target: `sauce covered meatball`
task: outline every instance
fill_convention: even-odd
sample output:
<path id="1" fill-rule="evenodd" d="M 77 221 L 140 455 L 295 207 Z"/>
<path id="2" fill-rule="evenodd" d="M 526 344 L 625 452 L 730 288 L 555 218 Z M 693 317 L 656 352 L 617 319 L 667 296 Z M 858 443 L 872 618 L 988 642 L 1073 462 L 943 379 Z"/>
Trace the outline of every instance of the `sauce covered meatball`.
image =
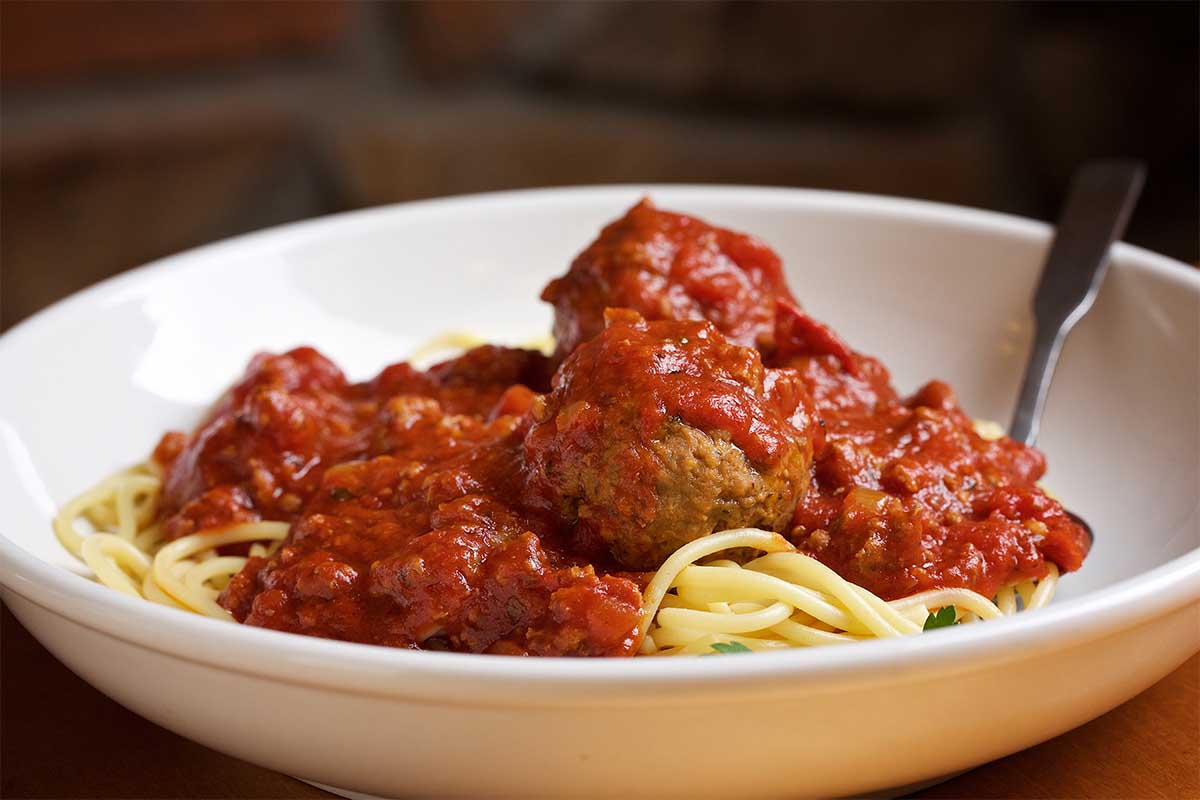
<path id="1" fill-rule="evenodd" d="M 560 359 L 603 330 L 605 308 L 629 308 L 648 320 L 683 319 L 709 320 L 730 342 L 771 351 L 774 337 L 777 299 L 791 299 L 778 256 L 769 247 L 752 236 L 712 226 L 694 217 L 660 210 L 644 199 L 621 218 L 605 227 L 598 238 L 574 260 L 567 274 L 548 283 L 540 297 L 555 306 L 554 334 Z"/>
<path id="2" fill-rule="evenodd" d="M 577 537 L 599 539 L 621 566 L 637 570 L 656 569 L 671 552 L 690 541 L 718 530 L 747 526 L 785 530 L 808 483 L 816 429 L 810 401 L 794 371 L 765 369 L 757 351 L 730 342 L 712 323 L 688 320 L 647 322 L 633 311 L 608 311 L 608 328 L 573 352 L 555 376 L 552 391 L 532 407 L 533 424 L 523 444 L 530 491 L 577 529 Z"/>

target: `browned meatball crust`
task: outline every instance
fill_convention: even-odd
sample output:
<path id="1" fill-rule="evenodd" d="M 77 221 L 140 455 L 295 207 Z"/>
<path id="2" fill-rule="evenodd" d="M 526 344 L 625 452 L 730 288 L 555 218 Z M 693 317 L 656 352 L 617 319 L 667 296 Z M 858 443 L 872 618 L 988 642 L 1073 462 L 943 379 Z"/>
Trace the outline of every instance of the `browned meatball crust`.
<path id="1" fill-rule="evenodd" d="M 609 311 L 609 328 L 576 350 L 555 375 L 552 392 L 533 407 L 533 424 L 524 445 L 531 491 L 580 530 L 581 536 L 601 539 L 618 562 L 628 569 L 653 570 L 674 550 L 692 540 L 719 530 L 750 525 L 784 531 L 807 484 L 813 449 L 813 418 L 809 399 L 792 370 L 765 370 L 756 351 L 730 343 L 711 323 L 694 321 L 646 321 L 631 311 Z"/>

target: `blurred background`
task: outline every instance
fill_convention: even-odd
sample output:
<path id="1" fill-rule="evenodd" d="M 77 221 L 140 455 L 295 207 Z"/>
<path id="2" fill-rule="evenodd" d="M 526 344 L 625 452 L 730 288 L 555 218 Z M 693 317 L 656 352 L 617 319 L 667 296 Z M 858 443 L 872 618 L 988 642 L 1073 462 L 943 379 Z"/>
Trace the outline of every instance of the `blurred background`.
<path id="1" fill-rule="evenodd" d="M 360 207 L 455 193 L 550 185 L 653 181 L 743 183 L 839 189 L 916 197 L 1052 219 L 1072 169 L 1088 158 L 1117 155 L 1146 159 L 1150 180 L 1126 239 L 1193 263 L 1200 240 L 1200 3 L 1034 3 L 540 2 L 86 2 L 5 0 L 0 7 L 0 330 L 76 289 L 161 255 L 264 226 Z"/>

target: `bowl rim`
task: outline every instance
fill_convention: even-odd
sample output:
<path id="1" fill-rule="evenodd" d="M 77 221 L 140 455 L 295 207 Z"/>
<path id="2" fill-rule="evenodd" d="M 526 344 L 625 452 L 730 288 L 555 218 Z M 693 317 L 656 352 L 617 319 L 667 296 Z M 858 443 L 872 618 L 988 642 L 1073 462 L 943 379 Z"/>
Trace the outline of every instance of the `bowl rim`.
<path id="1" fill-rule="evenodd" d="M 791 692 L 819 686 L 823 690 L 898 681 L 918 670 L 925 678 L 1033 657 L 1113 634 L 1200 601 L 1200 547 L 1107 588 L 1020 617 L 958 628 L 952 634 L 867 642 L 851 648 L 829 647 L 760 654 L 744 659 L 622 659 L 523 658 L 407 650 L 329 640 L 226 623 L 127 597 L 26 552 L 0 529 L 0 586 L 49 612 L 130 644 L 212 667 L 290 683 L 386 697 L 420 698 L 429 701 L 510 705 L 669 701 L 718 687 L 725 693 Z M 224 240 L 163 258 L 95 284 L 49 306 L 0 335 L 0 357 L 84 306 L 103 306 L 149 286 L 153 277 L 201 268 L 232 250 L 272 249 L 388 223 L 397 216 L 475 213 L 498 207 L 627 200 L 637 194 L 670 195 L 669 205 L 715 199 L 727 205 L 773 205 L 801 210 L 844 211 L 906 221 L 993 232 L 1048 244 L 1052 228 L 1044 223 L 1005 214 L 926 201 L 823 190 L 695 184 L 618 184 L 480 193 L 381 206 L 286 224 Z M 1164 277 L 1200 298 L 1200 273 L 1175 260 L 1120 242 L 1112 255 L 1123 267 Z"/>

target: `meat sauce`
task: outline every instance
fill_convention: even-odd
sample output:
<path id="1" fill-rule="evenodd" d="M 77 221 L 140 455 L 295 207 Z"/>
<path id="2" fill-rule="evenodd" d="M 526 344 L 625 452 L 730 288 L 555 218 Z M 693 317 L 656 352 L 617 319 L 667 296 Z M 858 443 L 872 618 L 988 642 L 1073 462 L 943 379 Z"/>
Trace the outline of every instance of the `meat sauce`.
<path id="1" fill-rule="evenodd" d="M 1065 572 L 1078 569 L 1091 544 L 1090 535 L 1036 484 L 1047 468 L 1041 452 L 1005 437 L 989 441 L 975 431 L 974 421 L 961 410 L 951 386 L 932 380 L 907 399 L 896 395 L 887 370 L 878 360 L 852 351 L 830 330 L 811 321 L 794 305 L 781 309 L 776 361 L 799 370 L 824 425 L 825 443 L 815 459 L 812 488 L 801 498 L 789 538 L 802 550 L 820 559 L 847 579 L 889 600 L 937 587 L 966 587 L 991 598 L 1000 587 L 1046 574 L 1047 559 Z"/>
<path id="2" fill-rule="evenodd" d="M 712 226 L 695 218 L 658 209 L 644 199 L 623 217 L 607 226 L 595 242 L 576 258 L 566 276 L 549 282 L 541 297 L 556 307 L 554 333 L 560 356 L 568 354 L 603 330 L 606 308 L 629 308 L 648 320 L 667 319 L 709 320 L 734 344 L 771 349 L 775 327 L 775 299 L 791 299 L 779 258 L 768 246 L 753 237 Z"/>
<path id="3" fill-rule="evenodd" d="M 528 654 L 620 655 L 632 651 L 640 604 L 640 587 L 628 577 L 597 573 L 594 565 L 564 551 L 553 519 L 521 506 L 521 450 L 535 389 L 544 389 L 549 373 L 540 353 L 484 346 L 423 373 L 398 363 L 367 383 L 350 384 L 333 364 L 311 348 L 255 357 L 242 381 L 223 399 L 191 438 L 168 433 L 155 455 L 167 467 L 164 501 L 170 538 L 205 528 L 269 518 L 293 523 L 287 541 L 271 559 L 252 558 L 222 594 L 221 601 L 241 622 L 268 628 L 380 645 Z"/>
<path id="4" fill-rule="evenodd" d="M 570 453 L 573 470 L 603 470 L 588 453 L 604 452 L 606 437 L 586 434 L 632 426 L 654 457 L 611 484 L 651 486 L 663 508 L 679 510 L 698 462 L 736 465 L 703 473 L 714 504 L 730 503 L 720 480 L 771 492 L 737 498 L 740 507 L 760 501 L 785 512 L 777 529 L 844 577 L 888 599 L 935 587 L 965 587 L 989 596 L 1005 584 L 1045 575 L 1048 562 L 1067 572 L 1078 568 L 1091 545 L 1087 533 L 1036 485 L 1046 468 L 1041 453 L 1005 438 L 989 441 L 978 435 L 948 385 L 934 380 L 909 397 L 898 396 L 882 363 L 856 351 L 794 303 L 775 254 L 759 241 L 642 203 L 605 231 L 543 295 L 556 306 L 558 350 L 552 360 L 532 351 L 485 346 L 424 371 L 397 363 L 365 383 L 350 383 L 334 364 L 309 347 L 256 358 L 193 434 L 168 433 L 154 453 L 165 472 L 162 518 L 169 538 L 239 522 L 279 520 L 291 523 L 290 535 L 271 557 L 250 559 L 219 600 L 243 623 L 323 637 L 400 647 L 530 655 L 631 655 L 636 649 L 642 591 L 653 564 L 640 563 L 580 519 L 578 506 L 549 501 L 546 487 L 562 476 L 562 460 L 545 459 L 547 408 L 570 385 L 572 410 L 620 416 L 592 420 L 551 449 Z M 644 475 L 679 450 L 661 441 L 678 434 L 684 425 L 688 471 Z M 609 323 L 629 326 L 620 351 L 588 344 L 603 332 L 605 308 L 632 308 L 608 314 Z M 702 527 L 730 517 L 687 509 L 684 518 Z M 784 453 L 800 453 L 782 479 L 777 474 Z M 708 496 L 694 482 L 692 507 Z M 604 485 L 585 473 L 579 485 Z"/>

